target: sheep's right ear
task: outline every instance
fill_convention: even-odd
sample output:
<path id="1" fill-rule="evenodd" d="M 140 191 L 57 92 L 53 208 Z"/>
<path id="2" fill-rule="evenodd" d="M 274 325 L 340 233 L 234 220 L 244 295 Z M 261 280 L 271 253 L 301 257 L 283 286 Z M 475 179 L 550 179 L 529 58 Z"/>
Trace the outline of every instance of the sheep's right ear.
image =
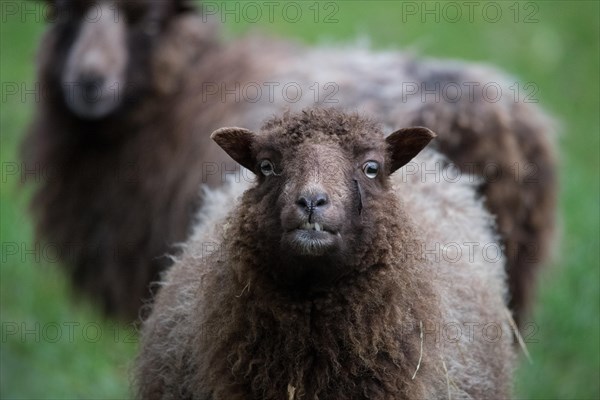
<path id="1" fill-rule="evenodd" d="M 233 159 L 241 165 L 251 171 L 255 171 L 255 161 L 252 153 L 252 149 L 255 138 L 255 134 L 251 131 L 243 128 L 233 127 L 219 128 L 211 134 L 211 138 Z"/>
<path id="2" fill-rule="evenodd" d="M 429 129 L 424 127 L 411 127 L 398 130 L 386 137 L 386 141 L 388 145 L 389 163 L 390 165 L 389 174 L 391 174 L 412 160 L 432 139 L 436 137 L 435 133 Z"/>

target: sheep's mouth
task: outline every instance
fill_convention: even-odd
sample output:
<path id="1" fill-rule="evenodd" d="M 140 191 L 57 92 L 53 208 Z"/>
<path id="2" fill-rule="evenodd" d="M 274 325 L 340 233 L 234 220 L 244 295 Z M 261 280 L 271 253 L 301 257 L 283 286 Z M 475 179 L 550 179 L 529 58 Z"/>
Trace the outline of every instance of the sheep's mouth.
<path id="1" fill-rule="evenodd" d="M 324 225 L 317 222 L 312 223 L 308 222 L 305 222 L 295 230 L 305 231 L 309 231 L 322 232 L 332 234 L 337 234 L 339 233 L 335 231 Z"/>
<path id="2" fill-rule="evenodd" d="M 104 118 L 113 112 L 120 106 L 121 102 L 119 98 L 115 96 L 110 96 L 108 86 L 96 87 L 92 89 L 86 89 L 80 86 L 84 85 L 78 85 L 74 88 L 67 87 L 70 91 L 64 93 L 65 102 L 71 112 L 83 119 L 89 119 L 91 120 Z"/>
<path id="3" fill-rule="evenodd" d="M 290 250 L 302 255 L 318 256 L 321 255 L 337 246 L 341 236 L 338 232 L 327 226 L 316 222 L 313 223 L 305 222 L 298 227 L 287 232 L 284 236 L 284 243 L 288 245 Z"/>

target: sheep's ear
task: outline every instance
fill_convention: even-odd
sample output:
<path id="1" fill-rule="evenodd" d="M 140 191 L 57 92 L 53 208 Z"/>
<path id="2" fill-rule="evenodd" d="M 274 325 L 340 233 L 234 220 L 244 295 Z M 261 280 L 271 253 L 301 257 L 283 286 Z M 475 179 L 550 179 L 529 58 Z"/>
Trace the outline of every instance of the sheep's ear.
<path id="1" fill-rule="evenodd" d="M 388 145 L 389 162 L 390 166 L 389 173 L 391 174 L 412 160 L 432 139 L 436 137 L 435 133 L 429 129 L 424 127 L 411 127 L 401 129 L 394 132 L 387 136 L 386 141 Z"/>
<path id="2" fill-rule="evenodd" d="M 211 138 L 233 159 L 241 165 L 253 172 L 255 168 L 255 162 L 252 153 L 252 149 L 255 138 L 255 134 L 251 131 L 243 128 L 233 127 L 221 128 L 215 131 L 211 134 Z"/>

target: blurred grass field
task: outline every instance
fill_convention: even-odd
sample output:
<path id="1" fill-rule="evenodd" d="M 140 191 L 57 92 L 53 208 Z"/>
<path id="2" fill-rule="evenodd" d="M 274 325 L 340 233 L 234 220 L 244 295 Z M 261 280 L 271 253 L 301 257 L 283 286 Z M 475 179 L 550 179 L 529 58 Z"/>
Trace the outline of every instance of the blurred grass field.
<path id="1" fill-rule="evenodd" d="M 276 9 L 271 23 L 266 16 L 256 24 L 229 16 L 226 28 L 233 36 L 255 28 L 310 43 L 348 43 L 367 36 L 375 49 L 409 49 L 423 55 L 480 61 L 493 64 L 518 77 L 521 82 L 533 82 L 539 90 L 535 96 L 560 123 L 561 186 L 560 205 L 563 230 L 555 263 L 544 270 L 539 281 L 539 293 L 533 316 L 537 329 L 530 332 L 528 347 L 534 364 L 522 362 L 515 376 L 515 397 L 522 399 L 600 399 L 600 240 L 599 236 L 600 180 L 600 93 L 600 2 L 578 1 L 501 2 L 475 2 L 472 22 L 464 2 L 456 2 L 462 13 L 461 19 L 441 1 L 428 3 L 380 1 L 308 2 L 299 3 L 304 16 L 294 23 Z M 1 80 L 0 127 L 2 177 L 0 185 L 0 240 L 2 244 L 0 287 L 2 334 L 0 345 L 0 399 L 129 398 L 129 368 L 136 351 L 136 339 L 131 328 L 104 319 L 85 301 L 73 298 L 59 268 L 51 262 L 42 262 L 31 251 L 32 227 L 26 209 L 30 188 L 19 189 L 20 177 L 12 173 L 12 166 L 18 165 L 18 146 L 33 112 L 33 96 L 21 97 L 6 94 L 9 83 L 33 87 L 35 50 L 45 26 L 38 13 L 9 15 L 6 8 L 1 6 L 0 76 Z M 15 3 L 23 10 L 33 2 Z M 315 9 L 320 11 L 315 23 Z"/>

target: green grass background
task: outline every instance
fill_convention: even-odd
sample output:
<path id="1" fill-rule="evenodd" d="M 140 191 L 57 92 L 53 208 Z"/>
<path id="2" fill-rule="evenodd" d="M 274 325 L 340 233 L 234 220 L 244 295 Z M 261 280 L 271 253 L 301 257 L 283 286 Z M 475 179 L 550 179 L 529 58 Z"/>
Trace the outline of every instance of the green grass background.
<path id="1" fill-rule="evenodd" d="M 464 2 L 457 2 L 464 15 L 455 22 L 451 21 L 455 15 L 443 2 L 345 1 L 337 3 L 337 11 L 327 2 L 316 5 L 320 12 L 317 23 L 314 19 L 315 2 L 302 2 L 303 17 L 296 23 L 282 19 L 282 2 L 276 9 L 273 23 L 265 16 L 257 23 L 227 21 L 225 29 L 234 35 L 256 28 L 309 43 L 332 42 L 348 43 L 366 35 L 375 49 L 411 49 L 423 55 L 471 60 L 494 64 L 519 77 L 522 82 L 533 82 L 540 89 L 536 96 L 544 107 L 561 122 L 560 150 L 562 238 L 557 248 L 558 260 L 544 271 L 539 280 L 539 293 L 533 317 L 538 328 L 528 345 L 534 364 L 522 362 L 515 375 L 516 397 L 526 399 L 599 399 L 600 393 L 599 206 L 599 113 L 599 20 L 600 10 L 598 1 L 495 2 L 484 11 L 488 2 L 477 2 L 471 22 Z M 31 252 L 32 225 L 25 209 L 30 189 L 19 189 L 19 178 L 7 173 L 7 167 L 18 160 L 17 149 L 33 111 L 32 96 L 23 101 L 13 96 L 2 96 L 0 127 L 2 173 L 0 201 L 2 256 L 0 295 L 2 329 L 0 363 L 0 398 L 129 398 L 129 367 L 136 350 L 136 341 L 129 328 L 104 319 L 85 301 L 73 298 L 56 264 L 39 261 Z M 34 53 L 45 24 L 36 15 L 10 16 L 1 8 L 0 70 L 3 94 L 7 83 L 14 82 L 31 86 L 34 79 Z M 408 15 L 407 8 L 413 5 L 439 10 L 440 19 L 436 22 L 435 15 Z M 8 249 L 14 244 L 22 246 L 17 255 L 8 255 Z M 337 22 L 325 23 L 323 18 L 333 11 Z M 490 21 L 495 15 L 496 5 L 503 14 L 497 22 Z M 20 8 L 33 2 L 17 3 Z"/>

